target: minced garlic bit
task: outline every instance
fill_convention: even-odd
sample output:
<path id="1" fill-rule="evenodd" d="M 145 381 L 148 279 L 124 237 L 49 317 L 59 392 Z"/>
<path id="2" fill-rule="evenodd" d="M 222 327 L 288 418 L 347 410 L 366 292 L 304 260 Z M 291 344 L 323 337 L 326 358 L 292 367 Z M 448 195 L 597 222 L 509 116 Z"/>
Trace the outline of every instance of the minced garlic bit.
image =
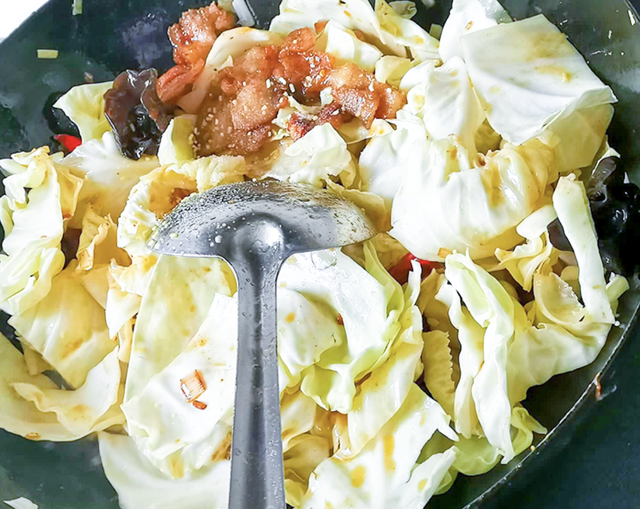
<path id="1" fill-rule="evenodd" d="M 180 388 L 188 403 L 194 403 L 207 389 L 205 381 L 199 370 L 195 370 L 192 374 L 180 380 L 181 383 Z"/>
<path id="2" fill-rule="evenodd" d="M 37 58 L 40 59 L 57 59 L 59 55 L 59 51 L 58 50 L 48 49 L 38 49 L 37 52 Z"/>
<path id="3" fill-rule="evenodd" d="M 83 0 L 73 0 L 72 9 L 72 14 L 73 16 L 80 15 L 83 13 Z"/>

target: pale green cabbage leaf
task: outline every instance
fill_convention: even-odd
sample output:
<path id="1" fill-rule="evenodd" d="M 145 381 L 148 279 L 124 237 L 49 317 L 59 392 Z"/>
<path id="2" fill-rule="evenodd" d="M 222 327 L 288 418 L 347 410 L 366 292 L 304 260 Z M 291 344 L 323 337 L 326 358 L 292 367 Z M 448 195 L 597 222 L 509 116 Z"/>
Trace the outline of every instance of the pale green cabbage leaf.
<path id="1" fill-rule="evenodd" d="M 152 465 L 138 450 L 132 438 L 125 436 L 106 433 L 99 433 L 100 456 L 106 476 L 118 494 L 119 504 L 122 509 L 173 509 L 177 507 L 184 509 L 200 509 L 207 507 L 222 509 L 228 507 L 228 499 L 230 472 L 230 462 L 226 460 L 217 461 L 205 468 L 183 479 L 176 480 L 166 476 Z"/>
<path id="2" fill-rule="evenodd" d="M 90 204 L 94 207 L 97 213 L 103 216 L 110 215 L 115 222 L 124 208 L 131 189 L 137 184 L 140 178 L 159 166 L 158 158 L 154 156 L 143 156 L 140 160 L 136 161 L 127 158 L 122 155 L 112 133 L 107 131 L 101 138 L 93 139 L 83 144 L 66 157 L 62 163 L 84 178 L 84 183 L 79 197 L 78 212 L 69 225 L 74 228 L 80 228 L 85 208 Z"/>
<path id="3" fill-rule="evenodd" d="M 172 164 L 189 162 L 195 159 L 195 152 L 192 141 L 197 118 L 195 115 L 182 115 L 176 117 L 171 120 L 165 132 L 163 133 L 158 151 L 159 164 L 163 166 Z"/>
<path id="4" fill-rule="evenodd" d="M 521 238 L 515 230 L 516 226 L 542 204 L 547 186 L 557 178 L 553 168 L 553 150 L 537 139 L 519 147 L 507 144 L 499 151 L 472 162 L 466 149 L 451 138 L 404 147 L 406 161 L 402 183 L 393 201 L 391 234 L 416 256 L 425 260 L 441 261 L 448 251 L 468 252 L 473 259 L 491 256 L 497 248 L 508 249 L 519 243 Z"/>
<path id="5" fill-rule="evenodd" d="M 110 125 L 104 114 L 104 94 L 113 87 L 113 82 L 107 82 L 103 83 L 95 83 L 75 86 L 71 89 L 54 103 L 54 107 L 61 109 L 77 126 L 83 143 L 96 139 L 101 139 L 103 135 L 111 130 Z"/>
<path id="6" fill-rule="evenodd" d="M 109 335 L 103 306 L 90 295 L 76 272 L 77 262 L 73 260 L 66 269 L 53 278 L 50 293 L 35 306 L 23 313 L 14 315 L 10 318 L 9 323 L 19 333 L 22 340 L 35 350 L 73 387 L 82 387 L 89 372 L 97 365 L 115 348 L 116 344 Z"/>
<path id="7" fill-rule="evenodd" d="M 316 48 L 329 54 L 335 57 L 337 65 L 350 62 L 369 72 L 373 72 L 377 62 L 384 54 L 376 47 L 358 39 L 353 31 L 343 26 L 338 22 L 334 20 L 329 20 L 323 31 L 318 37 Z"/>
<path id="8" fill-rule="evenodd" d="M 399 89 L 408 91 L 407 104 L 402 110 L 418 117 L 423 121 L 432 141 L 454 135 L 458 137 L 461 145 L 467 149 L 471 158 L 476 154 L 475 136 L 485 118 L 482 106 L 471 85 L 465 64 L 459 57 L 453 57 L 443 65 L 437 67 L 434 62 L 426 62 L 408 71 L 402 79 Z"/>
<path id="9" fill-rule="evenodd" d="M 433 456 L 423 463 L 416 465 L 422 446 L 438 431 L 453 436 L 448 426 L 449 419 L 440 406 L 419 389 L 416 385 L 412 385 L 403 405 L 361 452 L 352 458 L 343 460 L 333 457 L 326 460 L 317 467 L 309 481 L 309 489 L 301 506 L 305 509 L 324 509 L 328 506 L 369 509 L 374 508 L 403 507 L 410 509 L 422 509 L 433 494 L 455 459 L 455 451 Z"/>
<path id="10" fill-rule="evenodd" d="M 28 372 L 24 357 L 5 337 L 0 335 L 0 405 L 4 411 L 0 414 L 0 427 L 9 432 L 36 441 L 43 440 L 61 442 L 73 441 L 89 434 L 123 422 L 121 413 L 117 404 L 109 408 L 105 413 L 94 420 L 95 414 L 82 426 L 77 425 L 87 416 L 82 408 L 74 414 L 73 408 L 62 409 L 57 405 L 53 406 L 67 418 L 61 421 L 54 411 L 40 411 L 33 402 L 23 398 L 14 387 L 25 387 L 36 392 L 52 395 L 56 400 L 62 391 L 47 377 L 43 375 L 32 376 Z M 107 394 L 105 400 L 107 405 L 112 395 Z M 76 391 L 66 391 L 71 395 Z M 62 422 L 66 423 L 71 429 L 67 428 Z"/>
<path id="11" fill-rule="evenodd" d="M 65 222 L 75 214 L 77 200 L 82 181 L 57 164 L 61 159 L 57 156 L 50 156 L 46 147 L 28 153 L 14 154 L 11 160 L 2 160 L 0 165 L 5 173 L 10 175 L 5 179 L 7 195 L 2 197 L 3 219 L 2 223 L 5 233 L 0 260 L 0 309 L 10 314 L 24 313 L 39 303 L 50 291 L 52 278 L 62 270 L 65 260 L 60 245 L 65 229 Z M 27 195 L 23 187 L 31 187 Z"/>

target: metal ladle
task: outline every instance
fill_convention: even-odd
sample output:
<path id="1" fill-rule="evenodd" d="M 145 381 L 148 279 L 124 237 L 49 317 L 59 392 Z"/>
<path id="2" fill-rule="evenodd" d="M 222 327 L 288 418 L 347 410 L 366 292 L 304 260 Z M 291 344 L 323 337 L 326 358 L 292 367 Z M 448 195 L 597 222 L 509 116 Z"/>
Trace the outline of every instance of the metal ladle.
<path id="1" fill-rule="evenodd" d="M 272 181 L 262 181 L 225 185 L 187 198 L 160 224 L 149 241 L 150 248 L 158 253 L 188 257 L 221 257 L 234 268 L 238 284 L 239 306 L 237 380 L 232 447 L 230 509 L 284 509 L 285 503 L 277 355 L 276 350 L 276 290 L 277 276 L 284 261 L 293 254 L 339 247 L 364 241 L 376 234 L 375 229 L 362 210 L 350 202 L 332 193 L 309 186 Z"/>

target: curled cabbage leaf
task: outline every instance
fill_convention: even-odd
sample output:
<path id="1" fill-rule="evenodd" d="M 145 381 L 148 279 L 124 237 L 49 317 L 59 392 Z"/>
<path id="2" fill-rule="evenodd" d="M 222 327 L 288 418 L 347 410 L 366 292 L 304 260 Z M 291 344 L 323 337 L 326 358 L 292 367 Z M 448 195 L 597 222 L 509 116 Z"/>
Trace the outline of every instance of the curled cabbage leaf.
<path id="1" fill-rule="evenodd" d="M 432 141 L 454 135 L 458 137 L 461 145 L 467 149 L 472 158 L 476 154 L 475 136 L 485 118 L 485 114 L 472 86 L 464 62 L 458 56 L 448 60 L 444 65 L 437 67 L 434 62 L 425 62 L 407 72 L 400 84 L 400 90 L 408 90 L 407 103 L 403 110 L 422 119 Z"/>
<path id="2" fill-rule="evenodd" d="M 483 363 L 474 379 L 471 390 L 479 422 L 485 435 L 491 444 L 495 446 L 504 457 L 503 463 L 510 461 L 515 455 L 510 434 L 511 405 L 507 391 L 507 362 L 508 346 L 514 334 L 514 305 L 512 298 L 500 283 L 488 273 L 473 263 L 467 255 L 454 254 L 447 257 L 446 262 L 445 275 L 462 298 L 474 320 L 484 329 L 483 354 Z"/>
<path id="3" fill-rule="evenodd" d="M 420 266 L 415 263 L 404 293 L 405 305 L 399 320 L 402 330 L 400 337 L 390 346 L 391 352 L 386 362 L 372 371 L 370 376 L 360 385 L 353 402 L 353 406 L 348 415 L 348 448 L 341 449 L 338 454 L 342 458 L 347 458 L 358 454 L 400 408 L 410 391 L 414 381 L 422 370 L 420 362 L 423 347 L 421 314 L 416 304 L 420 288 Z"/>
<path id="4" fill-rule="evenodd" d="M 178 507 L 185 509 L 201 509 L 205 507 L 228 507 L 230 471 L 230 461 L 220 460 L 186 478 L 178 480 L 166 476 L 158 470 L 139 452 L 132 438 L 125 436 L 106 433 L 99 433 L 100 455 L 106 476 L 117 492 L 120 506 L 124 509 L 171 509 Z M 121 466 L 126 465 L 126 470 Z"/>
<path id="5" fill-rule="evenodd" d="M 64 95 L 57 100 L 53 107 L 61 109 L 77 126 L 83 143 L 96 139 L 101 139 L 104 134 L 110 131 L 110 126 L 104 114 L 104 94 L 113 87 L 113 82 L 107 82 L 103 83 L 87 84 L 73 87 Z"/>
<path id="6" fill-rule="evenodd" d="M 568 41 L 565 35 L 542 15 L 520 21 L 503 24 L 465 35 L 461 40 L 465 61 L 473 84 L 484 106 L 492 127 L 504 138 L 511 143 L 520 144 L 540 134 L 552 121 L 566 117 L 578 109 L 616 102 L 614 94 L 591 70 L 581 55 Z"/>
<path id="7" fill-rule="evenodd" d="M 305 183 L 320 187 L 332 177 L 338 177 L 348 186 L 353 182 L 357 170 L 353 156 L 349 150 L 345 141 L 330 124 L 326 123 L 315 127 L 306 135 L 286 148 L 281 156 L 264 176 L 280 180 L 298 183 Z"/>
<path id="8" fill-rule="evenodd" d="M 13 155 L 11 160 L 1 160 L 0 166 L 8 176 L 5 180 L 7 195 L 2 197 L 3 218 L 2 225 L 5 231 L 5 237 L 2 246 L 3 253 L 0 257 L 0 309 L 10 314 L 24 313 L 38 304 L 50 292 L 52 278 L 62 270 L 66 260 L 60 246 L 67 222 L 75 212 L 82 181 L 59 164 L 60 156 L 50 156 L 47 147 L 30 152 Z M 23 190 L 30 187 L 28 194 Z"/>
<path id="9" fill-rule="evenodd" d="M 194 115 L 182 115 L 172 119 L 169 124 L 161 139 L 158 151 L 158 158 L 161 166 L 179 163 L 183 163 L 191 161 L 195 159 L 195 151 L 192 142 L 192 136 L 194 132 L 197 117 Z"/>
<path id="10" fill-rule="evenodd" d="M 537 139 L 519 147 L 508 144 L 499 152 L 490 154 L 472 163 L 466 149 L 450 138 L 404 148 L 408 153 L 402 184 L 393 201 L 391 234 L 420 259 L 441 261 L 448 252 L 468 252 L 473 259 L 491 256 L 497 248 L 508 249 L 521 242 L 515 227 L 541 205 L 547 185 L 557 178 L 553 169 L 553 151 Z"/>
<path id="11" fill-rule="evenodd" d="M 513 251 L 496 250 L 495 256 L 500 262 L 499 267 L 506 269 L 525 291 L 531 291 L 532 287 L 534 274 L 538 271 L 542 264 L 550 261 L 553 266 L 557 260 L 552 260 L 552 255 L 558 257 L 550 240 L 547 228 L 557 217 L 556 211 L 551 204 L 547 204 L 536 211 L 520 223 L 516 229 L 519 235 L 526 239 L 526 243 L 516 246 Z"/>
<path id="12" fill-rule="evenodd" d="M 351 458 L 344 460 L 333 457 L 322 462 L 312 475 L 307 493 L 300 508 L 307 509 L 324 509 L 328 506 L 345 507 L 348 501 L 351 507 L 366 509 L 372 508 L 405 507 L 413 509 L 422 509 L 436 490 L 455 459 L 455 451 L 433 456 L 423 463 L 416 464 L 422 447 L 437 431 L 455 438 L 448 426 L 449 419 L 439 405 L 413 384 L 402 406 L 360 453 Z"/>
<path id="13" fill-rule="evenodd" d="M 0 419 L 0 427 L 9 432 L 35 441 L 44 440 L 61 442 L 74 441 L 96 431 L 100 431 L 124 421 L 117 402 L 117 389 L 102 395 L 102 385 L 106 382 L 109 388 L 120 383 L 119 365 L 117 371 L 112 358 L 105 360 L 105 364 L 110 364 L 110 368 L 99 366 L 92 375 L 92 382 L 87 388 L 76 391 L 63 391 L 47 377 L 43 375 L 32 376 L 28 372 L 24 357 L 4 336 L 0 335 L 0 404 L 3 409 Z M 101 396 L 96 400 L 95 390 L 100 390 Z M 28 398 L 23 398 L 16 389 L 20 389 Z M 40 405 L 41 411 L 33 401 Z"/>
<path id="14" fill-rule="evenodd" d="M 368 72 L 373 72 L 377 62 L 383 55 L 381 51 L 373 45 L 367 43 L 359 39 L 353 31 L 343 26 L 338 22 L 333 20 L 329 20 L 322 33 L 318 37 L 316 48 L 335 57 L 337 64 L 352 62 Z"/>
<path id="15" fill-rule="evenodd" d="M 100 431 L 118 424 L 124 424 L 125 420 L 119 406 L 119 402 L 121 374 L 117 351 L 113 351 L 105 357 L 103 361 L 90 371 L 84 384 L 75 391 L 42 387 L 39 383 L 17 382 L 12 384 L 13 389 L 24 399 L 33 403 L 42 412 L 53 412 L 61 424 L 71 433 L 78 437 L 85 436 L 93 432 Z"/>
<path id="16" fill-rule="evenodd" d="M 497 0 L 454 0 L 451 10 L 442 30 L 439 52 L 444 63 L 455 57 L 463 58 L 463 52 L 460 40 L 466 34 L 492 27 L 500 23 L 506 23 L 511 21 L 510 16 Z"/>
<path id="17" fill-rule="evenodd" d="M 297 29 L 305 27 L 314 27 L 317 21 L 330 19 L 351 30 L 360 30 L 373 42 L 377 43 L 385 53 L 403 57 L 410 56 L 414 59 L 421 61 L 438 58 L 438 42 L 416 23 L 400 15 L 385 0 L 375 0 L 375 11 L 367 0 L 346 0 L 339 2 L 328 0 L 283 0 L 280 5 L 280 14 L 273 19 L 270 26 L 270 31 L 286 35 Z M 410 55 L 406 54 L 408 48 Z"/>
<path id="18" fill-rule="evenodd" d="M 53 278 L 50 293 L 35 306 L 22 313 L 13 315 L 8 322 L 19 333 L 22 340 L 35 350 L 73 387 L 80 387 L 91 370 L 103 360 L 116 346 L 109 335 L 103 307 L 91 295 L 82 283 L 76 270 L 78 262 L 72 261 L 67 268 Z"/>
<path id="19" fill-rule="evenodd" d="M 219 156 L 212 156 L 181 164 L 158 168 L 142 178 L 132 189 L 125 207 L 119 219 L 118 228 L 118 246 L 124 249 L 132 256 L 147 256 L 151 253 L 146 243 L 152 231 L 164 216 L 168 213 L 185 197 L 195 192 L 202 192 L 218 185 L 243 181 L 243 176 L 246 172 L 246 166 L 243 157 Z"/>
<path id="20" fill-rule="evenodd" d="M 79 198 L 78 212 L 69 225 L 73 228 L 81 228 L 81 222 L 84 215 L 84 211 L 88 204 L 92 205 L 98 214 L 105 216 L 110 215 L 114 222 L 119 217 L 124 208 L 129 194 L 133 186 L 138 183 L 140 178 L 159 166 L 157 157 L 145 156 L 136 161 L 123 157 L 111 132 L 106 132 L 101 138 L 93 139 L 81 145 L 63 160 L 63 164 L 72 169 L 77 174 L 85 178 Z"/>

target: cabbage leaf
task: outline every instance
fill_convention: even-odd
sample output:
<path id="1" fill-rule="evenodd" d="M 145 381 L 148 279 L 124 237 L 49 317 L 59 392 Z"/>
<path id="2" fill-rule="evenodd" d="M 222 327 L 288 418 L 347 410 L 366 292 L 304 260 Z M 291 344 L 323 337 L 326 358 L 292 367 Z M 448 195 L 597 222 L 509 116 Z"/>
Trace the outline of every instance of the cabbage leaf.
<path id="1" fill-rule="evenodd" d="M 451 10 L 442 30 L 439 52 L 444 63 L 455 57 L 463 58 L 463 52 L 460 39 L 466 34 L 492 27 L 500 23 L 507 23 L 511 21 L 510 16 L 497 0 L 454 0 Z"/>
<path id="2" fill-rule="evenodd" d="M 537 139 L 519 147 L 507 144 L 499 151 L 472 163 L 467 150 L 451 138 L 404 147 L 406 160 L 402 184 L 393 201 L 391 234 L 417 257 L 440 262 L 449 251 L 467 252 L 475 259 L 491 256 L 497 248 L 508 249 L 519 243 L 521 239 L 514 228 L 541 205 L 547 185 L 557 178 L 553 168 L 553 150 Z"/>
<path id="3" fill-rule="evenodd" d="M 104 134 L 110 131 L 110 125 L 104 114 L 104 94 L 113 87 L 113 82 L 78 85 L 72 88 L 54 103 L 54 107 L 61 109 L 77 126 L 83 143 L 96 139 L 101 139 Z"/>
<path id="4" fill-rule="evenodd" d="M 471 80 L 484 106 L 492 127 L 509 142 L 519 144 L 539 135 L 555 120 L 566 117 L 578 109 L 616 102 L 613 92 L 591 70 L 581 55 L 568 41 L 565 35 L 542 15 L 520 21 L 503 24 L 465 35 L 461 40 L 465 60 Z"/>

